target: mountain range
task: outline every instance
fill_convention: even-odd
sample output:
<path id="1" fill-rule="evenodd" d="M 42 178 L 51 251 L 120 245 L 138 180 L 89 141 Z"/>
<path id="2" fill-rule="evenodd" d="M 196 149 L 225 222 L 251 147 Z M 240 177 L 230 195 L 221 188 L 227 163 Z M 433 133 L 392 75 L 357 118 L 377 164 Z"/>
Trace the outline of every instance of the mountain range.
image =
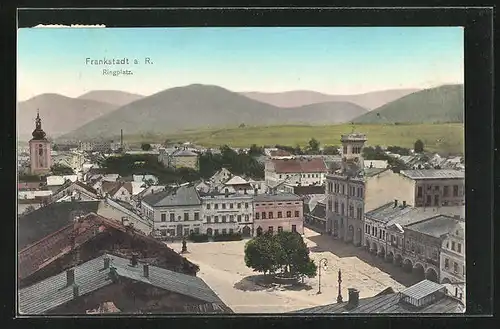
<path id="1" fill-rule="evenodd" d="M 76 98 L 79 99 L 90 100 L 112 104 L 118 106 L 123 106 L 127 104 L 145 97 L 142 95 L 127 92 L 112 90 L 94 90 L 96 91 L 91 91 L 84 94 Z"/>
<path id="2" fill-rule="evenodd" d="M 363 107 L 347 102 L 331 102 L 292 108 L 281 108 L 268 104 L 256 101 L 242 95 L 217 86 L 194 84 L 187 86 L 168 89 L 125 105 L 114 111 L 85 124 L 68 134 L 61 136 L 61 139 L 86 139 L 118 136 L 121 128 L 127 134 L 131 135 L 144 134 L 165 134 L 177 132 L 188 129 L 233 127 L 241 124 L 248 125 L 307 124 L 326 124 L 343 123 L 367 112 Z"/>
<path id="3" fill-rule="evenodd" d="M 353 122 L 358 123 L 372 124 L 401 123 L 436 123 L 459 122 L 464 122 L 464 87 L 461 83 L 454 85 L 444 85 L 439 87 L 422 90 L 403 97 L 362 115 L 354 119 Z"/>
<path id="4" fill-rule="evenodd" d="M 252 99 L 280 107 L 295 107 L 319 103 L 330 102 L 349 102 L 370 110 L 377 108 L 385 104 L 412 93 L 418 91 L 418 89 L 392 89 L 352 95 L 330 95 L 312 91 L 301 90 L 276 93 L 250 92 L 243 92 L 241 94 Z"/>

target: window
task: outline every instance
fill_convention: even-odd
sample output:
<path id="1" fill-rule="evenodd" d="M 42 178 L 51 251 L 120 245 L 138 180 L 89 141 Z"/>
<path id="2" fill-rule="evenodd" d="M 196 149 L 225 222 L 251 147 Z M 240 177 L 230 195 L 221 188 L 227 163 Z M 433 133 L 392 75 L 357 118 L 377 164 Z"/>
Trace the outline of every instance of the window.
<path id="1" fill-rule="evenodd" d="M 267 218 L 272 219 L 273 219 L 273 212 L 269 212 L 268 216 L 269 214 L 269 217 Z"/>
<path id="2" fill-rule="evenodd" d="M 237 221 L 240 222 L 241 222 L 241 215 L 237 215 Z"/>
<path id="3" fill-rule="evenodd" d="M 233 234 L 234 232 L 234 230 L 233 229 L 229 229 L 229 234 Z"/>
<path id="4" fill-rule="evenodd" d="M 457 252 L 460 253 L 461 253 L 461 245 L 459 242 L 457 245 Z"/>
<path id="5" fill-rule="evenodd" d="M 455 250 L 455 243 L 456 242 L 452 241 L 452 246 L 451 248 L 454 252 Z"/>
<path id="6" fill-rule="evenodd" d="M 344 215 L 345 211 L 345 208 L 344 203 L 341 203 L 341 215 Z"/>
<path id="7" fill-rule="evenodd" d="M 458 196 L 458 187 L 459 189 L 458 185 L 454 185 L 453 188 L 453 196 L 456 197 Z"/>
<path id="8" fill-rule="evenodd" d="M 206 208 L 206 209 L 210 209 L 211 208 L 209 203 L 208 205 L 207 203 Z"/>
<path id="9" fill-rule="evenodd" d="M 262 219 L 266 219 L 266 213 L 264 212 L 262 212 Z"/>
<path id="10" fill-rule="evenodd" d="M 184 221 L 188 221 L 189 219 L 189 213 L 184 213 Z"/>
<path id="11" fill-rule="evenodd" d="M 434 187 L 434 189 L 435 191 L 439 191 L 440 189 L 438 185 Z"/>
<path id="12" fill-rule="evenodd" d="M 241 209 L 241 203 L 238 203 L 237 206 L 238 209 Z"/>
<path id="13" fill-rule="evenodd" d="M 378 232 L 377 227 L 375 227 L 374 234 L 375 238 L 376 237 Z"/>
<path id="14" fill-rule="evenodd" d="M 245 209 L 248 209 L 248 203 L 245 203 Z"/>
<path id="15" fill-rule="evenodd" d="M 345 185 L 342 185 L 342 194 L 345 194 Z"/>
<path id="16" fill-rule="evenodd" d="M 268 228 L 268 232 L 271 233 L 273 233 L 273 226 L 269 226 Z"/>
<path id="17" fill-rule="evenodd" d="M 295 217 L 300 217 L 300 211 L 295 211 Z"/>
<path id="18" fill-rule="evenodd" d="M 214 209 L 218 209 L 218 204 L 215 204 L 214 207 Z"/>
<path id="19" fill-rule="evenodd" d="M 223 235 L 227 234 L 227 229 L 222 229 L 222 233 Z"/>
<path id="20" fill-rule="evenodd" d="M 296 226 L 297 225 L 292 225 L 292 231 L 293 233 L 297 233 Z"/>
<path id="21" fill-rule="evenodd" d="M 343 153 L 346 154 L 347 154 L 347 146 L 343 146 Z"/>
<path id="22" fill-rule="evenodd" d="M 234 222 L 234 215 L 230 215 L 229 218 L 230 222 Z"/>
<path id="23" fill-rule="evenodd" d="M 454 262 L 454 272 L 457 273 L 458 273 L 458 263 Z"/>
<path id="24" fill-rule="evenodd" d="M 219 217 L 218 216 L 214 216 L 214 223 L 218 223 L 219 221 Z"/>
<path id="25" fill-rule="evenodd" d="M 277 218 L 282 218 L 282 212 L 280 211 L 278 211 L 277 216 Z"/>
<path id="26" fill-rule="evenodd" d="M 448 186 L 444 186 L 443 189 L 443 196 L 446 197 L 449 195 L 449 188 Z"/>
<path id="27" fill-rule="evenodd" d="M 352 206 L 349 206 L 349 217 L 353 218 L 354 216 L 354 206 L 350 205 Z"/>
<path id="28" fill-rule="evenodd" d="M 211 216 L 206 216 L 206 219 L 207 223 L 211 223 Z"/>
<path id="29" fill-rule="evenodd" d="M 363 216 L 363 212 L 361 207 L 358 207 L 357 210 L 357 218 L 358 220 L 362 220 Z"/>
<path id="30" fill-rule="evenodd" d="M 332 209 L 332 201 L 330 200 L 328 200 L 328 204 L 327 208 L 330 212 Z"/>
<path id="31" fill-rule="evenodd" d="M 426 205 L 429 206 L 431 205 L 431 195 L 427 195 L 426 198 Z"/>
<path id="32" fill-rule="evenodd" d="M 422 188 L 420 185 L 417 189 L 417 197 L 422 197 Z"/>
<path id="33" fill-rule="evenodd" d="M 371 228 L 371 235 L 374 236 L 375 234 L 375 228 L 373 225 Z"/>
<path id="34" fill-rule="evenodd" d="M 230 209 L 233 209 L 233 203 L 230 203 L 229 206 Z"/>
<path id="35" fill-rule="evenodd" d="M 338 213 L 338 209 L 339 211 L 338 206 L 338 201 L 335 201 L 334 204 L 334 212 L 337 213 Z"/>
<path id="36" fill-rule="evenodd" d="M 449 249 L 449 241 L 447 241 L 446 244 L 446 248 Z"/>
<path id="37" fill-rule="evenodd" d="M 292 217 L 291 216 L 291 211 L 287 211 L 286 216 L 288 218 Z"/>
<path id="38" fill-rule="evenodd" d="M 439 206 L 439 195 L 435 195 L 434 198 L 434 206 Z"/>
<path id="39" fill-rule="evenodd" d="M 224 202 L 222 205 L 222 209 L 226 209 L 226 205 Z"/>
<path id="40" fill-rule="evenodd" d="M 166 222 L 166 214 L 161 214 L 161 222 Z"/>
<path id="41" fill-rule="evenodd" d="M 219 233 L 219 229 L 215 229 L 214 231 L 214 235 L 218 235 Z"/>
<path id="42" fill-rule="evenodd" d="M 222 216 L 222 223 L 226 223 L 226 216 L 224 216 L 226 215 Z"/>
<path id="43" fill-rule="evenodd" d="M 284 232 L 283 231 L 283 227 L 279 226 L 278 227 L 278 233 Z"/>
<path id="44" fill-rule="evenodd" d="M 195 221 L 199 221 L 199 214 L 200 213 L 196 212 L 194 214 L 194 219 Z"/>
<path id="45" fill-rule="evenodd" d="M 248 222 L 249 220 L 249 215 L 245 215 L 245 221 Z"/>
<path id="46" fill-rule="evenodd" d="M 257 211 L 255 214 L 255 219 L 258 219 L 256 220 L 260 219 L 260 215 Z"/>
<path id="47" fill-rule="evenodd" d="M 200 227 L 195 227 L 194 229 L 194 233 L 197 234 L 199 234 L 200 229 L 198 228 Z"/>

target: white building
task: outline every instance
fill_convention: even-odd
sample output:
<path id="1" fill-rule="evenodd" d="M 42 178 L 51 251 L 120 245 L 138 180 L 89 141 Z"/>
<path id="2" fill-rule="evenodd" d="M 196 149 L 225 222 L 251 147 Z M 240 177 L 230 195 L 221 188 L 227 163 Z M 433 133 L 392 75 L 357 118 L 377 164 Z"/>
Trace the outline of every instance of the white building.
<path id="1" fill-rule="evenodd" d="M 47 185 L 48 186 L 62 186 L 68 180 L 72 182 L 74 182 L 78 180 L 78 175 L 68 175 L 58 176 L 52 175 L 54 176 L 50 176 L 46 177 Z"/>
<path id="2" fill-rule="evenodd" d="M 182 187 L 164 190 L 160 192 L 154 192 L 142 198 L 141 207 L 143 215 L 154 223 L 154 231 L 158 230 L 162 237 L 180 237 L 187 236 L 191 233 L 200 233 L 202 224 L 201 213 L 202 203 L 199 195 L 194 186 L 180 186 Z"/>
<path id="3" fill-rule="evenodd" d="M 244 236 L 251 237 L 253 230 L 253 199 L 252 194 L 236 193 L 232 194 L 228 193 L 210 193 L 201 197 L 202 201 L 202 206 L 203 228 L 202 233 L 210 235 L 227 234 L 239 232 Z"/>
<path id="4" fill-rule="evenodd" d="M 461 221 L 453 231 L 449 233 L 442 243 L 440 258 L 440 279 L 443 284 L 458 284 L 459 286 L 464 285 L 466 269 L 465 264 L 465 222 Z"/>
<path id="5" fill-rule="evenodd" d="M 265 162 L 265 181 L 267 186 L 275 186 L 287 179 L 293 178 L 295 183 L 303 186 L 318 185 L 322 185 L 328 172 L 327 166 L 322 158 L 311 158 L 299 157 L 301 158 L 287 159 L 270 159 Z"/>

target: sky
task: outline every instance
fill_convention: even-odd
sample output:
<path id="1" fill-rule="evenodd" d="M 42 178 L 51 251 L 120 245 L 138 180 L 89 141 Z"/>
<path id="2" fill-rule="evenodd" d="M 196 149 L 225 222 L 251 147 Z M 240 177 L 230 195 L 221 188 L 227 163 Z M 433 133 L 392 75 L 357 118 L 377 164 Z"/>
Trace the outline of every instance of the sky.
<path id="1" fill-rule="evenodd" d="M 308 90 L 331 94 L 356 94 L 380 90 L 404 88 L 428 88 L 450 83 L 463 83 L 464 68 L 463 27 L 257 27 L 239 28 L 227 27 L 217 28 L 197 27 L 197 28 L 26 28 L 18 30 L 17 64 L 18 100 L 22 101 L 43 93 L 56 93 L 75 98 L 91 90 L 119 90 L 148 95 L 170 88 L 194 84 L 217 85 L 236 92 L 246 91 L 277 92 L 296 90 Z M 128 59 L 130 64 L 106 65 L 91 65 L 90 60 L 109 59 Z M 104 74 L 103 69 L 111 71 L 124 70 L 133 74 L 116 76 Z M 145 63 L 145 58 L 150 58 L 150 64 Z"/>

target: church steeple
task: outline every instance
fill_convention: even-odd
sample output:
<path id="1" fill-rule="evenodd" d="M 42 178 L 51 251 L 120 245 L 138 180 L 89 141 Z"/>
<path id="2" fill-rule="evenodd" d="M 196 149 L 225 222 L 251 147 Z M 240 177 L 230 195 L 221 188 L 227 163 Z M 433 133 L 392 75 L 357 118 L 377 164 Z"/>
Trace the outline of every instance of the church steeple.
<path id="1" fill-rule="evenodd" d="M 37 116 L 35 120 L 35 130 L 32 132 L 33 140 L 46 140 L 46 133 L 43 131 L 41 123 L 41 119 L 39 115 L 39 111 L 37 108 Z"/>

